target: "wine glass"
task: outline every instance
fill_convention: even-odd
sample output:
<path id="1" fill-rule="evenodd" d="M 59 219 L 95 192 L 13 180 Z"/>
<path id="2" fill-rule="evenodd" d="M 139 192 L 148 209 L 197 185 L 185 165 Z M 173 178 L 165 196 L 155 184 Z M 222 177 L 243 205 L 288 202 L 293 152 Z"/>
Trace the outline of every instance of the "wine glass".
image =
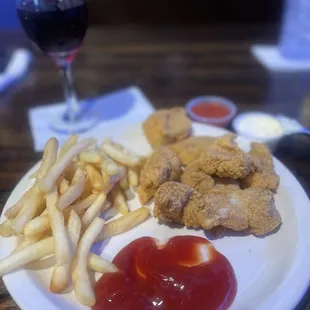
<path id="1" fill-rule="evenodd" d="M 86 116 L 79 105 L 76 96 L 71 71 L 71 65 L 79 48 L 81 45 L 87 30 L 88 24 L 88 13 L 86 0 L 16 0 L 17 12 L 22 25 L 27 35 L 42 51 L 48 55 L 55 61 L 63 76 L 63 81 L 66 104 L 66 111 L 56 119 L 51 120 L 50 124 L 53 130 L 63 133 L 71 133 L 82 132 L 87 130 L 95 125 L 97 120 L 94 116 Z"/>

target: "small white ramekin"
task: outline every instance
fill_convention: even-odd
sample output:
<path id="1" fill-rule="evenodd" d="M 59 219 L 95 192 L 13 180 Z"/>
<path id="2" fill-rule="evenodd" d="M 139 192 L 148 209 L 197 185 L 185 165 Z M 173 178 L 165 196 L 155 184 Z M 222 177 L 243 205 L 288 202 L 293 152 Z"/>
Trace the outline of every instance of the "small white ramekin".
<path id="1" fill-rule="evenodd" d="M 213 125 L 220 127 L 225 127 L 229 124 L 236 114 L 237 112 L 237 108 L 235 104 L 231 101 L 225 98 L 217 96 L 201 96 L 193 98 L 187 102 L 186 107 L 187 114 L 188 114 L 190 118 L 198 122 L 205 123 Z M 226 107 L 230 110 L 229 114 L 223 117 L 203 117 L 198 115 L 192 111 L 192 108 L 197 105 L 201 103 L 205 103 L 208 102 L 213 103 L 215 102 L 220 104 Z"/>

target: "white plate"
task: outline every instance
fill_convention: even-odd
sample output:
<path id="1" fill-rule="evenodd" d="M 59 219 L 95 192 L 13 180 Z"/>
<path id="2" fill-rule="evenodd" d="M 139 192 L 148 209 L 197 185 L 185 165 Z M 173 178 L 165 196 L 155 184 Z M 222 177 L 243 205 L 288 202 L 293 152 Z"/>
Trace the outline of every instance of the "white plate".
<path id="1" fill-rule="evenodd" d="M 276 204 L 282 216 L 283 224 L 276 233 L 264 238 L 260 238 L 238 234 L 232 234 L 221 239 L 212 241 L 216 248 L 228 258 L 234 269 L 237 278 L 238 288 L 237 296 L 231 308 L 235 310 L 251 310 L 255 309 L 278 310 L 293 309 L 303 295 L 308 286 L 310 277 L 310 262 L 309 258 L 310 238 L 310 204 L 307 196 L 298 182 L 285 166 L 275 159 L 275 168 L 281 179 L 280 187 L 276 196 Z M 88 309 L 77 302 L 72 292 L 59 295 L 53 294 L 48 291 L 51 269 L 45 270 L 19 270 L 4 277 L 4 282 L 12 296 L 20 307 L 25 310 Z M 112 259 L 120 249 L 133 240 L 142 236 L 151 236 L 164 240 L 174 235 L 187 234 L 205 236 L 204 231 L 197 231 L 186 229 L 172 229 L 167 226 L 158 224 L 156 218 L 151 218 L 138 227 L 126 233 L 96 245 L 93 250 L 108 259 Z M 141 126 L 137 125 L 127 130 L 119 130 L 111 136 L 142 154 L 148 154 L 151 150 L 141 130 Z M 29 175 L 34 172 L 35 167 L 26 174 L 13 191 L 4 209 L 5 210 L 15 202 L 25 191 L 30 186 Z M 222 135 L 226 130 L 204 125 L 194 124 L 195 135 Z M 0 238 L 0 257 L 7 256 L 16 245 L 16 238 Z M 248 143 L 242 139 L 238 139 L 240 146 L 244 149 L 249 149 Z M 131 209 L 139 208 L 139 204 L 136 198 L 130 202 Z M 37 269 L 41 267 L 37 264 L 31 266 Z M 3 222 L 3 213 L 1 218 Z"/>

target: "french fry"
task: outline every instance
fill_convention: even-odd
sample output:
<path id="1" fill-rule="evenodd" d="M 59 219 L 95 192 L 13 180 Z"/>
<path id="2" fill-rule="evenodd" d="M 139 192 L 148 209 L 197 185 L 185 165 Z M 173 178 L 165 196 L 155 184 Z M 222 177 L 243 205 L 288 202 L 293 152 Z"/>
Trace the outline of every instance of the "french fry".
<path id="1" fill-rule="evenodd" d="M 87 268 L 87 260 L 89 253 L 91 247 L 98 235 L 102 230 L 104 226 L 104 219 L 96 218 L 91 224 L 86 231 L 79 242 L 73 267 L 72 277 L 75 294 L 78 300 L 83 304 L 90 307 L 94 305 L 96 301 L 95 296 L 90 280 Z"/>
<path id="2" fill-rule="evenodd" d="M 24 229 L 24 234 L 27 239 L 36 238 L 42 234 L 46 232 L 50 229 L 50 222 L 48 214 L 46 212 L 46 214 L 39 216 L 29 221 L 26 225 Z"/>
<path id="3" fill-rule="evenodd" d="M 97 198 L 98 196 L 98 194 L 91 194 L 91 195 L 80 201 L 74 204 L 70 207 L 71 211 L 72 209 L 74 210 L 79 214 L 84 211 L 92 205 Z"/>
<path id="4" fill-rule="evenodd" d="M 102 172 L 102 177 L 104 181 L 104 192 L 108 194 L 115 185 L 118 182 L 123 178 L 125 174 L 125 170 L 124 167 L 119 167 L 119 173 L 116 175 L 109 175 L 103 171 Z"/>
<path id="5" fill-rule="evenodd" d="M 96 191 L 108 193 L 119 180 L 123 177 L 124 173 L 124 169 L 121 167 L 119 168 L 119 172 L 117 175 L 113 175 L 113 176 L 109 175 L 104 171 L 102 171 L 102 175 L 92 166 L 87 164 L 86 168 L 86 172 L 91 183 L 93 187 Z"/>
<path id="6" fill-rule="evenodd" d="M 126 190 L 129 189 L 128 174 L 128 168 L 126 167 L 124 167 L 124 174 L 122 178 L 120 180 L 119 184 L 122 190 Z"/>
<path id="7" fill-rule="evenodd" d="M 101 150 L 101 152 L 100 153 L 103 159 L 103 163 L 102 161 L 100 168 L 101 166 L 101 171 L 106 173 L 110 176 L 116 175 L 119 174 L 119 166 L 111 159 Z"/>
<path id="8" fill-rule="evenodd" d="M 88 163 L 86 163 L 82 161 L 77 161 L 76 163 L 78 168 L 81 168 L 85 170 L 85 168 L 87 164 Z"/>
<path id="9" fill-rule="evenodd" d="M 27 192 L 26 192 L 24 196 L 22 196 L 18 202 L 8 209 L 5 213 L 5 217 L 8 219 L 14 219 L 18 214 L 21 210 L 24 204 L 26 198 Z"/>
<path id="10" fill-rule="evenodd" d="M 76 156 L 82 151 L 93 145 L 96 141 L 97 140 L 90 138 L 83 140 L 71 148 L 61 157 L 56 162 L 42 179 L 39 181 L 38 186 L 40 190 L 44 193 L 48 193 L 52 188 L 56 181 L 64 171 L 65 169 L 74 157 Z"/>
<path id="11" fill-rule="evenodd" d="M 138 166 L 142 157 L 127 149 L 121 145 L 109 139 L 107 139 L 102 143 L 101 147 L 102 149 L 109 157 L 123 165 L 132 168 Z"/>
<path id="12" fill-rule="evenodd" d="M 117 219 L 106 224 L 100 233 L 97 238 L 97 242 L 103 240 L 130 230 L 143 222 L 149 217 L 150 213 L 149 209 L 145 207 L 142 207 L 138 209 L 133 211 L 132 211 L 126 215 L 123 216 Z"/>
<path id="13" fill-rule="evenodd" d="M 111 200 L 111 203 L 115 206 L 119 213 L 125 215 L 129 213 L 129 209 L 126 201 L 122 191 L 120 187 L 119 186 L 115 186 L 111 191 L 109 195 Z"/>
<path id="14" fill-rule="evenodd" d="M 118 175 L 112 176 L 108 175 L 104 170 L 103 172 L 102 170 L 101 175 L 103 182 L 103 189 L 106 193 L 110 191 L 113 186 L 114 186 L 115 182 L 113 182 L 114 177 L 115 178 L 119 178 Z"/>
<path id="15" fill-rule="evenodd" d="M 56 184 L 57 184 L 59 189 L 59 193 L 62 194 L 66 192 L 69 187 L 69 183 L 63 176 L 59 176 L 61 177 L 57 180 Z"/>
<path id="16" fill-rule="evenodd" d="M 93 204 L 88 208 L 82 218 L 82 225 L 84 230 L 86 230 L 92 222 L 101 212 L 103 207 L 106 200 L 106 194 L 101 192 Z"/>
<path id="17" fill-rule="evenodd" d="M 77 213 L 73 210 L 71 210 L 69 218 L 67 227 L 69 238 L 70 239 L 73 251 L 75 253 L 80 236 L 82 227 L 82 223 L 80 218 Z"/>
<path id="18" fill-rule="evenodd" d="M 103 191 L 104 189 L 104 181 L 102 177 L 96 168 L 89 164 L 87 164 L 85 168 L 85 170 L 90 181 L 94 189 L 98 190 L 99 191 Z"/>
<path id="19" fill-rule="evenodd" d="M 16 217 L 21 210 L 25 202 L 31 194 L 31 192 L 33 189 L 33 187 L 31 187 L 31 188 L 27 190 L 25 194 L 19 199 L 19 201 L 5 212 L 5 215 L 7 219 L 12 219 Z"/>
<path id="20" fill-rule="evenodd" d="M 0 261 L 0 276 L 2 276 L 13 271 L 18 268 L 23 266 L 31 262 L 42 258 L 54 252 L 54 238 L 49 236 L 49 238 L 41 240 L 37 243 L 33 244 L 26 248 L 11 255 L 6 257 Z"/>
<path id="21" fill-rule="evenodd" d="M 77 144 L 78 140 L 78 135 L 75 134 L 70 137 L 69 138 L 64 144 L 61 149 L 59 153 L 59 158 L 62 158 L 71 148 Z"/>
<path id="22" fill-rule="evenodd" d="M 78 168 L 74 176 L 71 184 L 68 188 L 59 198 L 57 202 L 56 206 L 59 210 L 63 210 L 66 208 L 79 198 L 83 192 L 86 178 L 85 172 L 82 169 Z"/>
<path id="23" fill-rule="evenodd" d="M 72 160 L 66 167 L 64 170 L 63 175 L 67 181 L 72 182 L 72 180 L 76 171 L 79 167 L 78 161 Z"/>
<path id="24" fill-rule="evenodd" d="M 85 163 L 94 164 L 100 164 L 102 161 L 103 160 L 101 154 L 100 155 L 99 151 L 83 151 L 85 152 L 81 152 L 79 156 L 79 160 Z"/>
<path id="25" fill-rule="evenodd" d="M 113 272 L 117 272 L 118 270 L 116 266 L 112 263 L 105 259 L 95 254 L 91 253 L 88 258 L 88 263 L 89 269 L 91 269 L 97 272 L 102 273 Z"/>
<path id="26" fill-rule="evenodd" d="M 101 210 L 101 212 L 105 212 L 106 211 L 112 207 L 112 203 L 108 200 L 106 200 Z"/>
<path id="27" fill-rule="evenodd" d="M 36 236 L 32 238 L 26 238 L 20 243 L 17 246 L 12 252 L 11 254 L 13 254 L 19 252 L 24 249 L 37 242 L 44 237 L 46 238 L 47 236 L 50 237 L 46 234 L 42 233 L 42 234 Z"/>
<path id="28" fill-rule="evenodd" d="M 111 272 L 115 272 L 118 270 L 114 264 L 93 253 L 90 253 L 88 257 L 88 268 L 100 273 Z M 80 236 L 82 225 L 80 218 L 74 210 L 72 210 L 68 222 L 68 231 L 74 251 L 75 252 Z"/>
<path id="29" fill-rule="evenodd" d="M 16 217 L 12 220 L 11 227 L 13 234 L 18 235 L 22 233 L 26 224 L 34 217 L 44 202 L 43 198 L 43 194 L 39 189 L 37 186 L 35 186 L 26 200 L 23 207 Z"/>
<path id="30" fill-rule="evenodd" d="M 48 232 L 50 229 L 50 223 L 47 210 L 45 210 L 41 215 L 29 221 L 26 225 L 24 229 L 24 234 L 26 238 L 30 239 L 37 238 L 43 234 Z M 64 215 L 65 220 L 68 219 L 70 212 L 73 208 L 71 207 L 67 209 L 69 210 L 65 210 Z M 85 210 L 82 207 L 79 211 L 80 213 Z M 86 205 L 87 201 L 85 201 Z"/>
<path id="31" fill-rule="evenodd" d="M 43 239 L 20 250 L 0 260 L 0 277 L 1 277 L 31 262 L 38 260 L 47 256 L 55 253 L 55 243 L 53 236 Z M 111 263 L 105 260 L 99 256 L 92 253 L 90 253 L 87 258 L 87 264 L 88 268 L 95 271 L 100 273 L 117 271 L 117 268 Z"/>
<path id="32" fill-rule="evenodd" d="M 88 257 L 88 268 L 100 273 L 111 272 L 115 272 L 118 270 L 114 264 L 93 253 L 90 253 Z M 69 237 L 71 241 L 74 251 L 75 252 L 80 236 L 82 225 L 80 218 L 74 210 L 72 210 L 68 221 L 68 229 Z M 106 202 L 105 205 L 109 205 Z"/>
<path id="33" fill-rule="evenodd" d="M 93 193 L 93 189 L 94 191 L 92 184 L 90 180 L 87 176 L 86 174 L 86 178 L 84 188 L 80 198 L 83 199 L 84 199 Z"/>
<path id="34" fill-rule="evenodd" d="M 56 204 L 58 199 L 58 195 L 56 186 L 54 186 L 52 190 L 46 195 L 46 203 L 50 225 L 55 239 L 55 246 L 56 264 L 53 271 L 51 280 L 50 285 L 50 290 L 53 292 L 60 292 L 67 287 L 70 276 L 72 259 L 73 259 L 73 254 L 71 249 L 71 245 L 66 228 L 65 229 L 64 218 L 60 211 L 56 208 Z"/>
<path id="35" fill-rule="evenodd" d="M 57 157 L 58 143 L 57 139 L 53 138 L 52 138 L 47 141 L 47 142 L 45 146 L 42 160 L 41 164 L 39 168 L 33 177 L 35 177 L 37 181 L 41 179 L 49 170 L 56 161 Z M 20 199 L 16 204 L 6 211 L 5 215 L 8 219 L 12 219 L 15 218 L 22 209 L 25 203 L 33 193 L 35 185 L 33 185 Z"/>
<path id="36" fill-rule="evenodd" d="M 40 180 L 47 172 L 52 166 L 56 161 L 57 157 L 58 146 L 58 142 L 56 138 L 50 138 L 47 142 L 44 148 L 44 150 L 41 164 L 39 168 L 32 177 L 32 178 L 36 178 L 36 180 Z"/>
<path id="37" fill-rule="evenodd" d="M 11 237 L 13 234 L 12 229 L 11 231 L 12 220 L 8 219 L 6 220 L 0 224 L 0 236 L 5 237 Z"/>
<path id="38" fill-rule="evenodd" d="M 87 259 L 87 265 L 88 269 L 92 270 L 96 272 L 102 273 L 109 272 L 114 272 L 118 271 L 117 267 L 112 263 L 97 255 L 93 253 L 89 253 Z"/>
<path id="39" fill-rule="evenodd" d="M 139 176 L 137 172 L 133 169 L 129 168 L 131 169 L 128 169 L 128 182 L 130 187 L 133 188 L 138 186 L 139 184 Z"/>
<path id="40" fill-rule="evenodd" d="M 48 213 L 47 209 L 43 209 L 45 210 L 39 215 L 41 216 L 49 214 Z"/>

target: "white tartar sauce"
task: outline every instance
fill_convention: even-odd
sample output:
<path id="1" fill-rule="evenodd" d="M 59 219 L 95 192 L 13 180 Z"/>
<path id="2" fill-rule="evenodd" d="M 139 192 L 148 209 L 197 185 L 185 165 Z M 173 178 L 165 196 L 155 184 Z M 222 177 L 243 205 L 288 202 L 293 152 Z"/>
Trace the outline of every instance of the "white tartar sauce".
<path id="1" fill-rule="evenodd" d="M 235 119 L 234 124 L 234 128 L 236 132 L 242 135 L 256 139 L 263 139 L 261 140 L 277 138 L 284 134 L 284 130 L 277 118 L 271 115 L 263 113 L 257 112 L 250 112 L 241 114 Z"/>

